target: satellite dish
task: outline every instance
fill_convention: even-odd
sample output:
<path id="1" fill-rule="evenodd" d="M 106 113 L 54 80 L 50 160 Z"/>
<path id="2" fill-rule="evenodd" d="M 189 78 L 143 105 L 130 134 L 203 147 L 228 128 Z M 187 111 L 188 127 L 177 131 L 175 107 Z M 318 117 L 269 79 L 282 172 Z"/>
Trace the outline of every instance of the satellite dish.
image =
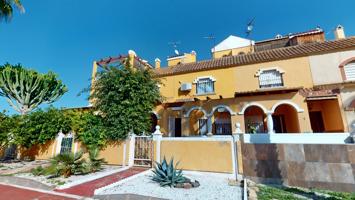
<path id="1" fill-rule="evenodd" d="M 176 55 L 179 55 L 179 52 L 176 48 L 174 51 Z"/>

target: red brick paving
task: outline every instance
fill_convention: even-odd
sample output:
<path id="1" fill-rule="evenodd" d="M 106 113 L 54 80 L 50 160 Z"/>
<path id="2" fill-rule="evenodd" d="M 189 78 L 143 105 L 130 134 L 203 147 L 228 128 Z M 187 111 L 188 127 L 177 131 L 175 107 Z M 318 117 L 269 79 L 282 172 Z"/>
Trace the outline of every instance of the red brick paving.
<path id="1" fill-rule="evenodd" d="M 0 200 L 35 200 L 33 199 L 40 200 L 73 200 L 73 198 L 70 198 L 56 195 L 52 194 L 44 193 L 36 191 L 24 189 L 6 185 L 0 185 Z"/>
<path id="2" fill-rule="evenodd" d="M 64 193 L 73 194 L 77 195 L 82 196 L 90 197 L 94 195 L 94 190 L 109 185 L 118 181 L 147 170 L 147 168 L 138 168 L 134 167 L 108 176 L 91 181 L 66 189 L 60 190 L 55 190 L 55 191 Z"/>

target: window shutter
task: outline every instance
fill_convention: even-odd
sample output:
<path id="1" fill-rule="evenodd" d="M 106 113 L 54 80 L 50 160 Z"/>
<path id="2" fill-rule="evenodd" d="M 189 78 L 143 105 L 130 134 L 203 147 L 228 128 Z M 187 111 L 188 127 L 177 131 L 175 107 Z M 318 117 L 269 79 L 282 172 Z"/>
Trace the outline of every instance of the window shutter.
<path id="1" fill-rule="evenodd" d="M 344 70 L 346 78 L 346 80 L 355 80 L 355 62 L 352 62 L 344 66 Z"/>

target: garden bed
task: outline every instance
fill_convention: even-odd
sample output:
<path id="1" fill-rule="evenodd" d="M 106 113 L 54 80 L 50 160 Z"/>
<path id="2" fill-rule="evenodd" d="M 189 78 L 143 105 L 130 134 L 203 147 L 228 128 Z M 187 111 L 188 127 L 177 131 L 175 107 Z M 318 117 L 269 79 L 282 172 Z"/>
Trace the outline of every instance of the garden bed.
<path id="1" fill-rule="evenodd" d="M 226 200 L 230 199 L 236 200 L 241 199 L 242 189 L 238 186 L 232 186 L 228 185 L 228 181 L 231 176 L 229 174 L 225 174 L 202 172 L 196 172 L 184 171 L 184 175 L 192 181 L 197 180 L 199 181 L 200 185 L 199 187 L 187 189 L 182 188 L 166 187 L 162 187 L 156 182 L 152 181 L 153 172 L 145 173 L 130 180 L 124 181 L 115 186 L 107 188 L 96 194 L 98 195 L 113 194 L 134 194 L 169 199 L 222 199 Z"/>
<path id="2" fill-rule="evenodd" d="M 105 165 L 104 164 L 102 170 L 98 171 L 98 172 L 80 175 L 73 175 L 67 178 L 62 177 L 48 178 L 50 176 L 39 175 L 41 176 L 36 176 L 31 173 L 23 173 L 15 174 L 14 176 L 28 179 L 37 181 L 42 183 L 51 187 L 54 187 L 58 189 L 62 189 L 66 188 L 86 182 L 92 180 L 106 176 L 119 171 L 122 169 L 120 166 Z"/>
<path id="3" fill-rule="evenodd" d="M 308 199 L 310 200 L 314 199 L 325 200 L 355 200 L 355 193 L 336 192 L 334 191 L 315 189 L 309 189 L 297 187 L 289 187 L 277 185 L 273 185 L 253 184 L 248 183 L 249 195 L 249 199 L 267 200 L 271 199 L 280 200 L 303 200 Z M 257 198 L 251 194 L 256 193 Z"/>
<path id="4" fill-rule="evenodd" d="M 0 162 L 0 175 L 9 175 L 23 172 L 27 172 L 34 168 L 38 167 L 39 166 L 44 166 L 49 164 L 49 161 L 44 160 L 30 161 L 26 161 L 13 160 L 9 161 L 4 161 Z"/>

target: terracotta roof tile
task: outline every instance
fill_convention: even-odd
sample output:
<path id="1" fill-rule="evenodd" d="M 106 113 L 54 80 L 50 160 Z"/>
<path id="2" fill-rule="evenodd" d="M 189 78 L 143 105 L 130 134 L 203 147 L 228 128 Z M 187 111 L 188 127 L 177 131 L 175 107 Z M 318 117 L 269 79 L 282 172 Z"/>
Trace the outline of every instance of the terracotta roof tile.
<path id="1" fill-rule="evenodd" d="M 280 60 L 312 55 L 344 49 L 351 48 L 355 48 L 355 37 L 351 37 L 339 40 L 331 41 L 327 41 L 321 42 L 281 48 L 269 50 L 247 54 L 225 57 L 212 60 L 207 60 L 194 63 L 180 64 L 175 66 L 157 69 L 154 69 L 154 72 L 159 76 L 166 76 L 175 74 L 179 74 L 191 72 L 199 71 L 237 66 Z"/>

